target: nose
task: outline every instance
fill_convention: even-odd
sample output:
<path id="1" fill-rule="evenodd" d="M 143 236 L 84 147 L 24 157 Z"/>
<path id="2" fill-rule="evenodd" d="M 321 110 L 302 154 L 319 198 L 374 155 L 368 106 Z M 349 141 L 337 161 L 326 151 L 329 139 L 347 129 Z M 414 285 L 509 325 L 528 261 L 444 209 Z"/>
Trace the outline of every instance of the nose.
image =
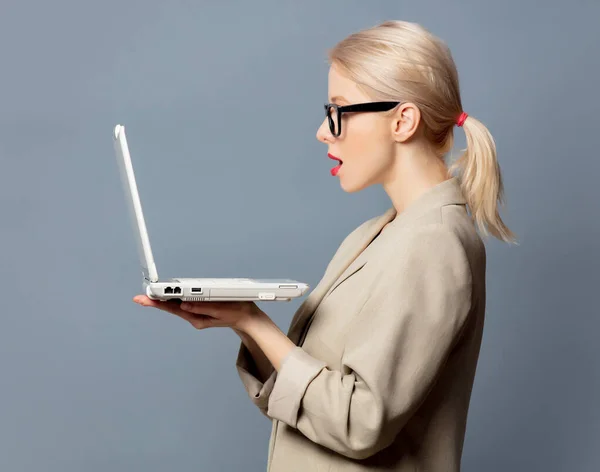
<path id="1" fill-rule="evenodd" d="M 327 118 L 325 118 L 318 129 L 316 135 L 317 140 L 325 144 L 333 142 L 335 138 L 331 133 L 328 123 Z"/>

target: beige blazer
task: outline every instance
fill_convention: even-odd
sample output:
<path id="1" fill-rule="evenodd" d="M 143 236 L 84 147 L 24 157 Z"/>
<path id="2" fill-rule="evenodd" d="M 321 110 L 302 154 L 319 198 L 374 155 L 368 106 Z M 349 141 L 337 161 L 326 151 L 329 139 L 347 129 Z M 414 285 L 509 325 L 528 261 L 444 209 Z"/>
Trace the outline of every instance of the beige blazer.
<path id="1" fill-rule="evenodd" d="M 241 345 L 237 361 L 239 375 L 251 399 L 272 422 L 268 467 L 269 472 L 439 471 L 450 472 L 459 471 L 469 403 L 481 343 L 485 305 L 485 248 L 466 210 L 466 202 L 455 177 L 430 189 L 398 216 L 393 208 L 362 224 L 344 240 L 328 266 L 322 279 L 295 313 L 288 335 L 297 346 L 283 362 L 279 373 L 272 370 L 269 379 L 260 379 L 247 347 Z"/>

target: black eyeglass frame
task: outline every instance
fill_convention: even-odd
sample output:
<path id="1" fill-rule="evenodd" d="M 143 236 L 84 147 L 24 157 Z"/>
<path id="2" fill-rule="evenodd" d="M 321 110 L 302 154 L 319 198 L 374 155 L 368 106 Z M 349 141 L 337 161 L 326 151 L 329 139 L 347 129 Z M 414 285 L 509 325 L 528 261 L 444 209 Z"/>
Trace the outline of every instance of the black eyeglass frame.
<path id="1" fill-rule="evenodd" d="M 379 102 L 369 102 L 342 106 L 332 103 L 325 103 L 324 106 L 329 125 L 329 129 L 334 137 L 339 137 L 341 134 L 341 119 L 343 113 L 370 112 L 381 112 L 390 110 L 402 103 L 397 101 L 383 101 Z M 333 109 L 335 110 L 337 118 L 337 134 L 335 131 L 335 124 L 329 109 Z"/>

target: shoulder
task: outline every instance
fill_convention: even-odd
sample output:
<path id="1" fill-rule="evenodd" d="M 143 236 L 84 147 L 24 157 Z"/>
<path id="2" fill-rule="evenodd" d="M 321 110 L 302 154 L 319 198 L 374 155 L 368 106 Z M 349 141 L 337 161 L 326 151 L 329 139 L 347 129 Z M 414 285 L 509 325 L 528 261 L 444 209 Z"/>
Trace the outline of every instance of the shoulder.
<path id="1" fill-rule="evenodd" d="M 413 225 L 397 232 L 394 237 L 389 239 L 384 250 L 386 256 L 379 261 L 385 261 L 378 277 L 382 283 L 413 289 L 420 287 L 433 285 L 450 289 L 470 286 L 473 281 L 472 257 L 469 253 L 469 245 L 458 227 L 439 221 Z"/>
<path id="2" fill-rule="evenodd" d="M 426 270 L 425 263 L 431 267 L 438 267 L 442 265 L 453 267 L 455 271 L 478 273 L 485 268 L 485 247 L 470 217 L 464 207 L 453 205 L 440 208 L 433 208 L 418 219 L 406 225 L 400 225 L 394 229 L 392 237 L 388 240 L 390 256 L 390 261 L 392 265 L 403 263 L 422 264 L 421 270 Z"/>
<path id="3" fill-rule="evenodd" d="M 439 223 L 429 223 L 406 229 L 400 234 L 398 238 L 394 243 L 393 254 L 392 259 L 397 260 L 414 259 L 423 261 L 448 260 L 454 260 L 464 262 L 467 260 L 467 250 L 458 232 L 452 227 Z"/>

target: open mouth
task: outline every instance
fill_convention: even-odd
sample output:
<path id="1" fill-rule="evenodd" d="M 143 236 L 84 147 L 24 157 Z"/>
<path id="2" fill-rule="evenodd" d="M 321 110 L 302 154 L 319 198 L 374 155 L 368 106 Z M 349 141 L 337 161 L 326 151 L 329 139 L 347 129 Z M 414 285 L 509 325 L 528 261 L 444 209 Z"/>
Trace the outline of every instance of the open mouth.
<path id="1" fill-rule="evenodd" d="M 343 161 L 339 158 L 335 156 L 330 153 L 328 153 L 328 157 L 339 162 L 339 164 L 330 170 L 332 176 L 336 176 L 338 173 L 343 163 Z"/>

